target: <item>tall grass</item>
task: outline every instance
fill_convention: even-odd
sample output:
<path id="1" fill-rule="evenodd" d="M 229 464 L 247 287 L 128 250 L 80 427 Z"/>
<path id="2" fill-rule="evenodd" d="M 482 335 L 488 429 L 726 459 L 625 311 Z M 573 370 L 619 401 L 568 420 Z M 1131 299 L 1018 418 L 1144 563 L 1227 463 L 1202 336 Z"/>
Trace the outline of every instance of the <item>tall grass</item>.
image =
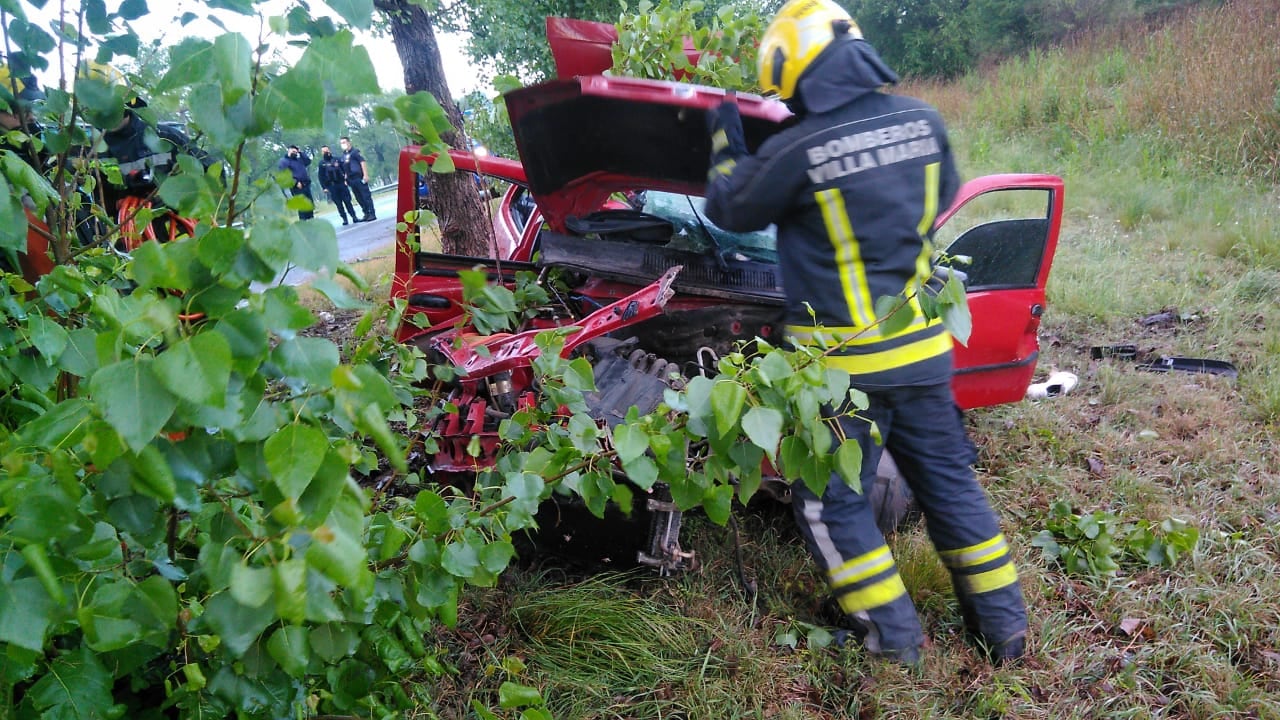
<path id="1" fill-rule="evenodd" d="M 1275 0 L 1237 0 L 1172 15 L 1164 25 L 1115 28 L 985 70 L 952 84 L 905 87 L 935 102 L 949 122 L 965 176 L 1012 171 L 1052 172 L 1065 177 L 1067 204 L 1041 339 L 1040 372 L 1067 369 L 1081 377 L 1075 391 L 1065 397 L 972 411 L 969 427 L 980 448 L 978 470 L 1013 546 L 1031 613 L 1030 657 L 1021 665 L 993 670 L 964 642 L 949 585 L 920 526 L 908 528 L 890 541 L 931 640 L 922 669 L 911 672 L 869 659 L 858 648 L 836 649 L 803 640 L 808 629 L 832 621 L 822 613 L 823 586 L 785 514 L 744 513 L 741 520 L 745 572 L 760 590 L 750 601 L 740 595 L 732 533 L 690 515 L 685 545 L 698 551 L 704 567 L 683 577 L 642 583 L 610 576 L 586 583 L 554 582 L 517 573 L 500 606 L 463 614 L 462 625 L 500 622 L 511 630 L 483 648 L 482 664 L 517 656 L 527 663 L 518 680 L 541 688 L 558 718 L 1280 718 L 1280 263 L 1280 107 L 1280 15 Z M 1129 567 L 1114 578 L 1072 576 L 1030 544 L 1058 500 L 1081 512 L 1108 511 L 1129 522 L 1179 517 L 1201 529 L 1201 543 L 1172 569 Z M 1239 368 L 1239 378 L 1140 371 L 1129 361 L 1090 359 L 1090 346 L 1132 342 L 1144 354 L 1228 359 Z M 490 675 L 471 679 L 471 693 L 497 684 Z M 457 648 L 451 660 L 463 668 L 475 652 Z M 1144 317 L 1171 311 L 1174 322 L 1145 324 Z M 780 629 L 802 638 L 795 648 L 778 642 Z M 440 716 L 462 717 L 442 701 Z"/>
<path id="2" fill-rule="evenodd" d="M 1189 8 L 1155 26 L 1138 22 L 1094 32 L 1075 40 L 1068 46 L 1032 52 L 948 84 L 921 83 L 904 86 L 904 92 L 930 98 L 948 118 L 956 118 L 963 126 L 990 129 L 1006 134 L 1031 133 L 1048 142 L 1052 153 L 1067 155 L 1083 154 L 1091 165 L 1136 136 L 1139 154 L 1128 159 L 1147 177 L 1164 177 L 1199 170 L 1273 185 L 1280 181 L 1280 41 L 1280 10 L 1273 0 L 1235 0 L 1217 6 Z"/>

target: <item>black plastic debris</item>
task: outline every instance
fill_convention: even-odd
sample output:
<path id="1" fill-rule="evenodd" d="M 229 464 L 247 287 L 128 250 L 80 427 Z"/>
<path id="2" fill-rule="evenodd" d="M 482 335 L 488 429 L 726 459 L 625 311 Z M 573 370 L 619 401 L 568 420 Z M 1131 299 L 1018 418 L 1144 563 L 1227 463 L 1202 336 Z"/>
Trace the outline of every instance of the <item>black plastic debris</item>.
<path id="1" fill-rule="evenodd" d="M 1090 357 L 1095 360 L 1109 358 L 1125 359 L 1127 360 L 1136 359 L 1138 351 L 1136 345 L 1130 344 L 1120 344 L 1118 345 L 1094 346 L 1090 348 Z"/>
<path id="2" fill-rule="evenodd" d="M 1173 371 L 1204 374 L 1210 374 L 1228 377 L 1234 379 L 1238 377 L 1238 371 L 1232 363 L 1220 360 L 1172 356 L 1158 358 L 1149 362 L 1138 364 L 1137 369 L 1153 372 L 1168 372 Z"/>

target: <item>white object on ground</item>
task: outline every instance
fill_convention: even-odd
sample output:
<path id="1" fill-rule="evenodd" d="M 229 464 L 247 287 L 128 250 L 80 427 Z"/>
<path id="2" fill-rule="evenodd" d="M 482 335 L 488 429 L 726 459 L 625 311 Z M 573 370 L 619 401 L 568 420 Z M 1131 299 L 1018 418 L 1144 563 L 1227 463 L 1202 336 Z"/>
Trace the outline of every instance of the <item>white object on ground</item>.
<path id="1" fill-rule="evenodd" d="M 1044 382 L 1032 384 L 1027 387 L 1026 398 L 1034 400 L 1056 397 L 1067 394 L 1076 386 L 1078 379 L 1075 374 L 1064 371 L 1057 371 L 1050 374 Z"/>

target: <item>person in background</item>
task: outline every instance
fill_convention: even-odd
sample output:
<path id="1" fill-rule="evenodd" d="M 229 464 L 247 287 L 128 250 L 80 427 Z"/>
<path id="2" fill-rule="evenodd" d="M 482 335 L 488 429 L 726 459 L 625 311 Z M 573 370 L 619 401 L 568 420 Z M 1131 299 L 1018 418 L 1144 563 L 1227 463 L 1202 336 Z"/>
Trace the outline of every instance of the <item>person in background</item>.
<path id="1" fill-rule="evenodd" d="M 302 151 L 295 145 L 290 145 L 285 156 L 278 163 L 278 170 L 289 170 L 291 174 L 293 183 L 290 189 L 293 197 L 304 196 L 312 206 L 298 211 L 299 219 L 304 220 L 313 218 L 314 199 L 311 192 L 311 181 L 308 168 L 311 162 L 310 156 Z"/>
<path id="2" fill-rule="evenodd" d="M 104 131 L 103 139 L 107 147 L 107 154 L 118 162 L 126 194 L 147 194 L 159 184 L 159 177 L 170 174 L 176 165 L 178 154 L 184 153 L 195 156 L 206 169 L 213 163 L 207 154 L 197 148 L 177 122 L 157 122 L 153 134 L 159 139 L 159 143 L 147 143 L 147 136 L 150 126 L 135 110 L 147 107 L 147 101 L 135 95 L 127 103 L 120 121 L 116 126 Z"/>
<path id="3" fill-rule="evenodd" d="M 43 173 L 46 156 L 29 138 L 40 135 L 41 129 L 32 112 L 33 104 L 44 100 L 45 96 L 33 75 L 22 73 L 15 77 L 6 59 L 0 66 L 0 150 L 14 153 L 38 173 Z M 27 226 L 26 246 L 21 252 L 6 248 L 0 251 L 0 271 L 19 272 L 28 283 L 33 284 L 54 268 L 50 255 L 48 229 L 43 220 L 35 214 L 35 205 L 28 192 L 9 183 L 9 191 L 18 196 L 26 216 Z"/>
<path id="4" fill-rule="evenodd" d="M 318 170 L 319 182 L 331 202 L 335 204 L 342 219 L 342 225 L 346 226 L 353 222 L 360 222 L 352 205 L 343 163 L 333 156 L 331 149 L 327 146 L 321 146 L 322 155 Z"/>
<path id="5" fill-rule="evenodd" d="M 871 487 L 882 450 L 890 451 L 925 515 L 930 539 L 949 570 L 967 632 L 995 664 L 1019 659 L 1024 653 L 1028 618 L 1011 551 L 972 467 L 976 454 L 951 390 L 953 340 L 939 320 L 925 318 L 915 297 L 933 276 L 932 233 L 935 217 L 952 204 L 960 183 L 943 122 L 934 107 L 914 98 L 880 92 L 898 79 L 866 41 L 848 13 L 831 0 L 791 0 L 782 7 L 761 40 L 758 58 L 761 88 L 776 93 L 796 114 L 796 122 L 769 138 L 754 153 L 748 152 L 736 100 L 731 97 L 707 115 L 712 148 L 705 215 L 725 230 L 750 232 L 776 222 L 790 342 L 799 345 L 843 344 L 828 356 L 828 365 L 849 372 L 852 387 L 867 394 L 869 408 L 838 420 L 846 438 L 858 441 L 863 451 L 862 487 Z M 834 599 L 869 653 L 908 665 L 918 665 L 925 638 L 921 623 L 867 499 L 834 476 L 821 496 L 795 482 L 793 511 L 812 555 L 824 570 Z M 916 316 L 908 327 L 885 335 L 873 309 L 876 298 L 900 296 Z M 873 422 L 884 444 L 873 439 Z"/>
<path id="6" fill-rule="evenodd" d="M 343 151 L 342 163 L 346 172 L 346 181 L 362 211 L 364 216 L 356 222 L 368 222 L 376 219 L 375 211 L 369 187 L 367 181 L 368 176 L 367 163 L 361 152 L 352 146 L 349 137 L 340 137 L 340 147 Z"/>

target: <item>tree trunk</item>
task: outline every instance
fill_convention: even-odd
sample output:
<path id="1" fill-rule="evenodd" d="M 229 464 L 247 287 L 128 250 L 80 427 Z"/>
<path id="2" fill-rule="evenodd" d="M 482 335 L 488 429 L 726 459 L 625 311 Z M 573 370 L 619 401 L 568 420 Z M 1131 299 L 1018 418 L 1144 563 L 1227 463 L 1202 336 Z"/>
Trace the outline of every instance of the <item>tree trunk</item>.
<path id="1" fill-rule="evenodd" d="M 375 0 L 374 5 L 386 18 L 403 67 L 406 93 L 425 91 L 433 95 L 444 109 L 454 128 L 463 128 L 463 117 L 448 88 L 440 52 L 430 16 L 424 9 L 408 0 Z M 429 208 L 436 214 L 441 236 L 442 252 L 483 257 L 491 256 L 494 245 L 489 217 L 470 173 L 433 175 L 430 184 Z M 457 130 L 444 135 L 443 139 L 456 149 L 468 149 L 465 135 Z M 410 180 L 400 177 L 402 183 Z"/>

